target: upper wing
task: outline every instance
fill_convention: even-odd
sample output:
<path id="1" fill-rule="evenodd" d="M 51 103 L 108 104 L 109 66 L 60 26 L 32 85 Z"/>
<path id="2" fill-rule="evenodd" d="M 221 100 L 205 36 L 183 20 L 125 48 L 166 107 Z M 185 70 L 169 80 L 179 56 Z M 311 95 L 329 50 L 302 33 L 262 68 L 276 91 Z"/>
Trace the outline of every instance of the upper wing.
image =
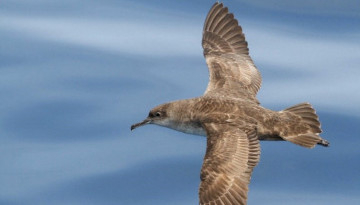
<path id="1" fill-rule="evenodd" d="M 204 95 L 219 95 L 238 98 L 248 98 L 256 101 L 256 94 L 261 85 L 261 76 L 250 57 L 244 34 L 236 19 L 234 19 L 234 15 L 228 12 L 228 8 L 224 8 L 222 3 L 218 3 L 218 2 L 213 5 L 208 14 L 204 24 L 202 44 L 207 64 L 209 68 L 210 78 L 208 86 Z"/>
<path id="2" fill-rule="evenodd" d="M 260 154 L 260 147 L 255 128 L 244 130 L 229 125 L 221 124 L 210 123 L 204 124 L 207 134 L 207 148 L 201 172 L 201 182 L 199 190 L 200 205 L 221 205 L 225 204 L 234 205 L 234 204 L 245 205 L 247 197 L 248 186 L 253 168 L 255 167 L 259 160 Z"/>

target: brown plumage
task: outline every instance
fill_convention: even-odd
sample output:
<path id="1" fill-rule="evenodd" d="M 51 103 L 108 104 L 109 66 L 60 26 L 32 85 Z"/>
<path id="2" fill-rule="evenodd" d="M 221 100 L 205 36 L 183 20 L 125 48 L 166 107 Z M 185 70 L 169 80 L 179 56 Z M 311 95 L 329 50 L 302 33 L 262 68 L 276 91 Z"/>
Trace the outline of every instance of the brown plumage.
<path id="1" fill-rule="evenodd" d="M 256 95 L 261 85 L 261 76 L 250 57 L 245 37 L 240 26 L 235 18 L 222 3 L 215 3 L 208 13 L 204 24 L 202 45 L 204 50 L 204 54 L 209 70 L 209 84 L 203 96 L 195 98 L 166 103 L 153 108 L 145 120 L 131 126 L 131 130 L 146 124 L 155 124 L 187 133 L 207 136 L 207 147 L 201 172 L 201 181 L 199 191 L 200 205 L 246 205 L 248 187 L 252 171 L 260 159 L 260 147 L 259 140 L 285 140 L 307 148 L 312 148 L 317 144 L 328 146 L 328 142 L 319 136 L 321 132 L 320 123 L 315 111 L 309 103 L 299 104 L 278 112 L 267 109 L 259 105 Z"/>

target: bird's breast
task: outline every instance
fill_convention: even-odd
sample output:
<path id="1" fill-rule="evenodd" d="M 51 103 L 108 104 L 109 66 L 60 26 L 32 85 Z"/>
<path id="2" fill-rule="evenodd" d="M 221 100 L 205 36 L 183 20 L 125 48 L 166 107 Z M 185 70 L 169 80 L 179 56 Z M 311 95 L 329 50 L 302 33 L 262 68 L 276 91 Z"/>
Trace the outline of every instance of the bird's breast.
<path id="1" fill-rule="evenodd" d="M 170 128 L 174 129 L 178 131 L 190 134 L 197 135 L 206 136 L 206 133 L 204 128 L 202 127 L 200 122 L 189 121 L 187 122 L 174 123 Z"/>

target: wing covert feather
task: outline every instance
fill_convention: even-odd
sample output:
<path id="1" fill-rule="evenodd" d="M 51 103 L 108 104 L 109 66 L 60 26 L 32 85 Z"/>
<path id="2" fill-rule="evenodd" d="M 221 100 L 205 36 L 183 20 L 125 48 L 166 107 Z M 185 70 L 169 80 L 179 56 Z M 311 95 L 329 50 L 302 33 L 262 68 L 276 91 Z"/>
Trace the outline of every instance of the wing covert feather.
<path id="1" fill-rule="evenodd" d="M 245 205 L 247 199 L 248 185 L 250 181 L 252 171 L 258 162 L 260 155 L 260 146 L 257 138 L 257 134 L 255 128 L 245 129 L 241 129 L 229 125 L 210 123 L 204 124 L 207 134 L 207 149 L 201 172 L 201 182 L 199 190 L 200 205 L 208 205 L 212 204 L 216 205 L 229 204 L 233 205 L 236 204 Z"/>
<path id="2" fill-rule="evenodd" d="M 203 32 L 202 47 L 203 45 L 204 53 L 209 70 L 210 77 L 208 86 L 205 92 L 205 95 L 213 95 L 237 98 L 246 98 L 257 101 L 256 98 L 256 94 L 261 86 L 261 76 L 254 64 L 249 54 L 248 46 L 241 28 L 238 23 L 233 14 L 228 12 L 228 8 L 224 7 L 222 3 L 216 2 L 210 10 L 205 21 Z"/>

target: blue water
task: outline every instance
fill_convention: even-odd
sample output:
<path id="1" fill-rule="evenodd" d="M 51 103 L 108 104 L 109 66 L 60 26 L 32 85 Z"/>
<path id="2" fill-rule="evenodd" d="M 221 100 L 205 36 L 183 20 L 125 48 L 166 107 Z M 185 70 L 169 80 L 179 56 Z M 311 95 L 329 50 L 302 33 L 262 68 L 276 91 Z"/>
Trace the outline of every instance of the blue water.
<path id="1" fill-rule="evenodd" d="M 3 1 L 0 6 L 0 204 L 176 204 L 196 204 L 200 170 L 206 144 L 205 137 L 192 136 L 155 126 L 145 126 L 130 133 L 130 125 L 143 119 L 153 106 L 169 101 L 202 95 L 207 85 L 208 74 L 200 43 L 202 23 L 213 1 L 172 2 L 152 1 L 61 1 L 56 1 Z M 258 96 L 263 106 L 279 110 L 296 103 L 310 100 L 318 111 L 324 132 L 322 136 L 331 142 L 330 148 L 317 147 L 311 151 L 285 142 L 262 142 L 261 161 L 254 171 L 249 194 L 249 204 L 356 204 L 360 202 L 360 188 L 359 137 L 360 111 L 357 110 L 360 99 L 356 92 L 360 85 L 358 79 L 359 49 L 359 7 L 352 6 L 356 1 L 340 1 L 323 5 L 283 1 L 276 4 L 245 1 L 232 2 L 224 1 L 243 25 L 253 58 L 262 73 L 263 87 Z"/>

